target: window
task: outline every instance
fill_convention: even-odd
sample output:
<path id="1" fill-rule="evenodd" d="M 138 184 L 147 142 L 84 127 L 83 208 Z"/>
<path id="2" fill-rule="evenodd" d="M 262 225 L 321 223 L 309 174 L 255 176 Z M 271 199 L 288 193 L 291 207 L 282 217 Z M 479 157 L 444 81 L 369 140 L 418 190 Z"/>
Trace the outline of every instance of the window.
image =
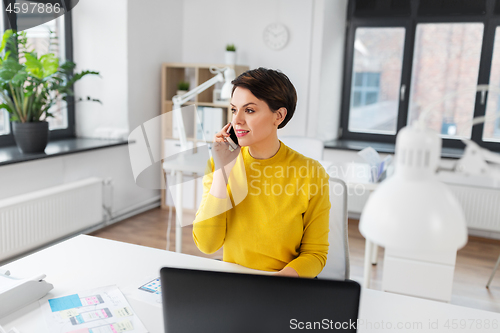
<path id="1" fill-rule="evenodd" d="M 9 121 L 9 115 L 7 111 L 1 108 L 0 113 L 0 137 L 5 134 L 9 134 L 10 130 Z M 0 31 L 3 36 L 4 28 L 3 30 L 4 24 L 4 15 L 0 15 Z"/>
<path id="2" fill-rule="evenodd" d="M 413 57 L 408 124 L 418 119 L 421 112 L 427 108 L 433 108 L 426 124 L 445 138 L 460 137 L 471 138 L 472 128 L 469 122 L 473 118 L 476 93 L 475 89 L 477 84 L 484 24 L 480 23 L 426 23 L 417 25 Z M 458 92 L 463 92 L 457 95 L 453 95 Z"/>
<path id="3" fill-rule="evenodd" d="M 3 111 L 0 111 L 0 135 L 8 134 L 9 132 L 9 121 L 8 114 L 5 110 L 1 110 Z"/>
<path id="4" fill-rule="evenodd" d="M 424 110 L 432 110 L 427 121 L 428 126 L 442 135 L 444 147 L 464 148 L 461 138 L 469 138 L 489 149 L 500 151 L 500 119 L 486 121 L 484 125 L 471 126 L 471 120 L 475 117 L 500 115 L 500 0 L 462 0 L 458 1 L 438 0 L 350 0 L 348 8 L 348 22 L 341 118 L 341 139 L 394 143 L 399 130 L 415 121 Z M 484 94 L 476 92 L 476 86 L 484 84 L 494 85 L 497 89 Z"/>
<path id="5" fill-rule="evenodd" d="M 357 28 L 354 45 L 354 55 L 350 107 L 349 131 L 354 132 L 377 133 L 395 133 L 398 108 L 398 100 L 405 32 L 405 28 Z"/>
<path id="6" fill-rule="evenodd" d="M 483 141 L 500 142 L 500 27 L 496 27 L 494 45 L 490 75 L 490 85 L 497 87 L 498 91 L 494 92 L 493 91 L 488 93 L 486 108 L 486 117 L 489 118 L 497 114 L 498 118 L 486 122 L 484 126 Z"/>
<path id="7" fill-rule="evenodd" d="M 38 54 L 44 54 L 49 52 L 53 53 L 59 58 L 61 63 L 65 61 L 64 28 L 64 16 L 59 16 L 58 18 L 32 28 L 25 30 L 27 34 L 28 42 Z M 60 99 L 49 111 L 55 115 L 47 120 L 49 123 L 49 130 L 64 129 L 68 127 L 67 120 L 67 112 L 66 103 Z"/>
<path id="8" fill-rule="evenodd" d="M 71 19 L 71 12 L 70 12 L 26 30 L 29 45 L 39 54 L 50 52 L 54 53 L 59 57 L 61 62 L 72 59 L 72 42 Z M 59 101 L 51 108 L 51 112 L 56 117 L 47 119 L 51 133 L 50 139 L 56 139 L 74 137 L 75 126 L 74 123 L 74 99 L 68 96 L 68 104 L 64 101 Z M 18 16 L 14 13 L 6 13 L 8 20 L 4 20 L 4 16 L 0 14 L 0 27 L 3 28 L 2 33 L 7 29 L 16 29 L 17 25 L 21 27 L 25 26 L 32 20 L 38 20 L 45 19 L 38 16 L 30 16 L 29 13 L 22 16 Z M 0 147 L 16 144 L 10 131 L 9 114 L 4 110 L 0 110 Z M 0 6 L 5 13 L 5 0 Z M 17 3 L 22 3 L 27 2 L 22 0 L 17 0 Z M 16 0 L 8 0 L 7 2 L 15 3 Z M 17 23 L 12 28 L 10 22 Z"/>

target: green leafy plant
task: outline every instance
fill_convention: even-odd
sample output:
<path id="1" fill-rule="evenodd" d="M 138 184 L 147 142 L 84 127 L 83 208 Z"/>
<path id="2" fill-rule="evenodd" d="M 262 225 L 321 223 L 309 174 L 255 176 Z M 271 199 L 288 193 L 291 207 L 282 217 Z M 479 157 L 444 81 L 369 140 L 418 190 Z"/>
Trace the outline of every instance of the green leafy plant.
<path id="1" fill-rule="evenodd" d="M 235 52 L 236 50 L 236 48 L 234 44 L 227 44 L 226 47 L 226 51 L 231 51 Z"/>
<path id="2" fill-rule="evenodd" d="M 0 97 L 1 101 L 0 108 L 6 109 L 10 114 L 11 121 L 23 122 L 38 122 L 54 116 L 50 109 L 60 99 L 66 101 L 68 96 L 73 96 L 72 85 L 86 75 L 100 75 L 95 71 L 82 71 L 78 73 L 72 73 L 77 64 L 70 61 L 60 64 L 58 59 L 52 52 L 39 56 L 34 50 L 29 51 L 26 32 L 18 32 L 8 29 L 3 35 L 0 52 L 6 51 L 0 58 Z M 97 99 L 87 97 L 86 100 L 102 103 Z M 82 97 L 78 101 L 83 101 Z"/>
<path id="3" fill-rule="evenodd" d="M 184 81 L 180 81 L 177 86 L 178 90 L 184 91 L 188 91 L 190 86 L 189 82 Z"/>

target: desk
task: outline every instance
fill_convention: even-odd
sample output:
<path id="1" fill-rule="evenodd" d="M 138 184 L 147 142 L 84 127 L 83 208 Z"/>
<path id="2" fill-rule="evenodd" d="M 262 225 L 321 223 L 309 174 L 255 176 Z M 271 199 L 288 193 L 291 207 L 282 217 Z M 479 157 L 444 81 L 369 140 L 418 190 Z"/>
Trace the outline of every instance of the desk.
<path id="1" fill-rule="evenodd" d="M 12 275 L 29 276 L 39 273 L 47 274 L 46 280 L 54 285 L 54 289 L 43 300 L 76 292 L 108 285 L 116 285 L 123 291 L 141 282 L 146 277 L 159 275 L 159 269 L 164 265 L 180 267 L 247 273 L 256 273 L 260 272 L 237 265 L 199 257 L 81 235 L 1 267 L 11 271 Z M 482 331 L 476 327 L 454 330 L 444 328 L 446 320 L 458 319 L 482 321 L 483 327 L 486 319 L 491 323 L 495 319 L 500 326 L 500 314 L 405 296 L 367 289 L 363 289 L 362 293 L 359 318 L 364 322 L 358 328 L 358 332 L 385 332 L 388 324 L 393 325 L 393 331 L 402 332 L 475 332 Z M 38 301 L 0 320 L 0 325 L 7 329 L 14 326 L 22 333 L 48 333 Z M 163 333 L 163 322 L 161 306 L 128 299 L 133 309 L 151 333 Z M 395 329 L 398 324 L 413 325 L 420 322 L 423 329 Z M 438 320 L 439 330 L 427 327 L 432 323 Z M 484 332 L 496 332 L 499 330 L 489 329 Z"/>
<path id="2" fill-rule="evenodd" d="M 182 237 L 183 215 L 182 188 L 183 176 L 184 172 L 192 173 L 200 175 L 204 175 L 205 170 L 209 157 L 203 153 L 195 153 L 197 154 L 183 155 L 174 160 L 164 162 L 162 166 L 165 171 L 173 170 L 176 176 L 176 198 L 172 198 L 176 204 L 176 224 L 175 251 L 181 253 L 182 251 Z M 170 235 L 166 234 L 167 240 Z M 204 151 L 202 148 L 197 151 Z"/>

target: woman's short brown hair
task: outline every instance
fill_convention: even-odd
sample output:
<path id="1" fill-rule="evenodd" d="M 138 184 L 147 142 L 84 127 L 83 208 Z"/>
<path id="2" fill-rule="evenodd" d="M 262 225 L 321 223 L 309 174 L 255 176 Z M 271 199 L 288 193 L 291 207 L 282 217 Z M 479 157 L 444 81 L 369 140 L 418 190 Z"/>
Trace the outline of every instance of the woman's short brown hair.
<path id="1" fill-rule="evenodd" d="M 292 117 L 296 108 L 297 96 L 295 88 L 286 75 L 279 71 L 261 67 L 256 69 L 246 71 L 231 82 L 233 85 L 232 95 L 237 87 L 243 87 L 249 90 L 257 98 L 266 102 L 272 112 L 276 112 L 279 108 L 283 107 L 287 109 L 287 113 L 284 119 L 277 128 L 283 128 L 289 121 Z"/>

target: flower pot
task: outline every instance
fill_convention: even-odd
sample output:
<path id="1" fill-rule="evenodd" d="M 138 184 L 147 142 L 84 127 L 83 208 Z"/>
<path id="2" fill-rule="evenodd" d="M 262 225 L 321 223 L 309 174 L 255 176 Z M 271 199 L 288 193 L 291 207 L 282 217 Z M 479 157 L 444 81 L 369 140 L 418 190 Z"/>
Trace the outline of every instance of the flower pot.
<path id="1" fill-rule="evenodd" d="M 29 122 L 25 123 L 15 122 L 12 123 L 13 127 L 13 132 L 14 138 L 18 147 L 21 152 L 25 154 L 34 153 L 43 153 L 47 145 L 49 136 L 49 124 L 45 120 L 40 122 Z"/>
<path id="2" fill-rule="evenodd" d="M 186 90 L 177 90 L 176 94 L 177 96 L 181 96 L 185 95 L 188 91 Z M 193 101 L 195 100 L 195 96 L 194 96 L 188 101 Z"/>
<path id="3" fill-rule="evenodd" d="M 225 64 L 230 65 L 235 65 L 236 63 L 236 52 L 234 51 L 225 51 Z"/>

